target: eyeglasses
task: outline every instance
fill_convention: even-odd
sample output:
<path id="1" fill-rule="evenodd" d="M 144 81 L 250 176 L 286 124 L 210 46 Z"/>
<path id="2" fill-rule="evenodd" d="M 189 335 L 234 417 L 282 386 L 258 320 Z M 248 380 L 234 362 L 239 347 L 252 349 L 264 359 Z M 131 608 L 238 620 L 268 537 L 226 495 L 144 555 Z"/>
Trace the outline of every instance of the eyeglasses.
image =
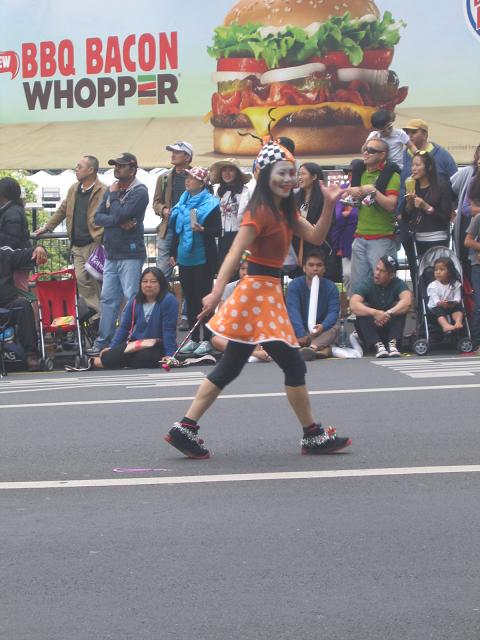
<path id="1" fill-rule="evenodd" d="M 384 152 L 383 150 L 378 149 L 371 147 L 367 147 L 365 148 L 364 148 L 363 152 L 368 154 L 371 155 Z"/>

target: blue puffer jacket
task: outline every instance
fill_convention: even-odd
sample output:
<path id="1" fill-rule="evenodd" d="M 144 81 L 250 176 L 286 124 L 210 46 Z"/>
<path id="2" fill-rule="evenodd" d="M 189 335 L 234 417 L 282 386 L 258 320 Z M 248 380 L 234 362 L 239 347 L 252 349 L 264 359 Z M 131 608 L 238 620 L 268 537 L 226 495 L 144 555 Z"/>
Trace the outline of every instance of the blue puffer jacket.
<path id="1" fill-rule="evenodd" d="M 126 190 L 112 192 L 107 189 L 95 214 L 94 223 L 98 226 L 104 227 L 104 244 L 108 260 L 145 259 L 146 255 L 144 240 L 144 218 L 149 199 L 147 187 L 136 178 Z M 135 220 L 136 226 L 128 230 L 122 229 L 120 225 L 130 220 Z"/>
<path id="2" fill-rule="evenodd" d="M 178 237 L 179 241 L 177 253 L 177 262 L 184 266 L 195 266 L 206 262 L 205 242 L 202 233 L 194 233 L 191 226 L 190 217 L 190 211 L 195 208 L 196 212 L 197 223 L 203 226 L 207 217 L 215 208 L 219 206 L 219 199 L 209 193 L 208 189 L 203 189 L 200 193 L 193 195 L 186 191 L 182 195 L 179 201 L 171 211 L 169 223 L 170 227 L 174 230 Z"/>

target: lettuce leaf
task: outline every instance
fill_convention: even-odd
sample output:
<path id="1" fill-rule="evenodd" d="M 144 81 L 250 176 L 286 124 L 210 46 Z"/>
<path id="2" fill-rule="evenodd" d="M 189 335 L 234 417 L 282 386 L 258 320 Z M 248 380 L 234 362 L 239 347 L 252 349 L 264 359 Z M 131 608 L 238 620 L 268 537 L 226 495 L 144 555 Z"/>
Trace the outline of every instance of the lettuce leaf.
<path id="1" fill-rule="evenodd" d="M 255 24 L 220 26 L 215 29 L 212 47 L 208 47 L 208 53 L 216 59 L 224 57 L 251 57 L 264 60 L 269 68 L 278 68 L 281 62 L 301 63 L 316 55 L 322 55 L 330 51 L 344 51 L 355 67 L 363 61 L 363 49 L 390 48 L 400 42 L 400 28 L 406 27 L 405 21 L 395 21 L 390 11 L 385 11 L 382 19 L 371 21 L 352 18 L 348 11 L 342 16 L 333 16 L 326 22 L 320 25 L 314 34 L 300 27 L 286 26 L 278 30 Z"/>

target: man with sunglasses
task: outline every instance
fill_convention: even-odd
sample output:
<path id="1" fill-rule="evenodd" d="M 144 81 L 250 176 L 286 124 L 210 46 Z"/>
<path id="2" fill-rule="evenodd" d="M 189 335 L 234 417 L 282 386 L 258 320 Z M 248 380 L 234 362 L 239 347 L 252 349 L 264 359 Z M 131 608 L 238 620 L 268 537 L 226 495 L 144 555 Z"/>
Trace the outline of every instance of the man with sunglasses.
<path id="1" fill-rule="evenodd" d="M 349 188 L 349 194 L 355 199 L 361 201 L 359 208 L 358 222 L 352 247 L 351 272 L 352 289 L 358 284 L 372 277 L 375 268 L 381 256 L 386 255 L 396 256 L 396 246 L 394 236 L 394 214 L 397 204 L 400 187 L 400 174 L 394 171 L 384 188 L 377 188 L 378 180 L 388 158 L 388 146 L 386 142 L 380 139 L 372 139 L 365 144 L 362 150 L 365 169 L 361 175 L 360 186 Z"/>
<path id="2" fill-rule="evenodd" d="M 95 224 L 104 228 L 104 243 L 106 254 L 101 295 L 101 303 L 99 333 L 92 348 L 86 352 L 90 355 L 98 355 L 103 349 L 108 348 L 115 332 L 117 318 L 122 302 L 129 299 L 138 292 L 141 272 L 146 256 L 144 240 L 144 218 L 149 199 L 147 186 L 140 182 L 136 176 L 138 164 L 137 159 L 133 154 L 125 152 L 114 159 L 109 159 L 108 164 L 114 167 L 115 181 L 106 192 L 96 212 L 94 220 Z"/>

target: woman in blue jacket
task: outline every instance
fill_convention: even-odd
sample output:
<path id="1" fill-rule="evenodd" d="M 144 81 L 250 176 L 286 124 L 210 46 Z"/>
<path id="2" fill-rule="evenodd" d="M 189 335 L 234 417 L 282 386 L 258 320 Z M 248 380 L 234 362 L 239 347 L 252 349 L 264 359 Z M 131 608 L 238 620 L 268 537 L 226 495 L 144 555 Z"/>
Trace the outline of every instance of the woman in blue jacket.
<path id="1" fill-rule="evenodd" d="M 185 191 L 171 211 L 169 221 L 170 228 L 174 230 L 174 239 L 171 249 L 171 263 L 179 265 L 179 276 L 185 298 L 189 327 L 193 327 L 202 308 L 202 300 L 210 291 L 213 285 L 217 262 L 217 248 L 215 238 L 221 235 L 222 227 L 219 200 L 210 191 L 208 170 L 202 167 L 193 167 L 186 170 Z M 202 356 L 211 351 L 210 339 L 212 334 L 204 324 L 203 329 L 203 340 L 200 342 L 200 327 L 196 328 L 187 344 L 181 349 L 180 354 Z"/>
<path id="2" fill-rule="evenodd" d="M 99 357 L 93 358 L 93 368 L 101 368 L 114 369 L 126 367 L 133 368 L 158 368 L 159 360 L 165 356 L 171 356 L 177 348 L 176 339 L 176 327 L 178 316 L 178 302 L 175 296 L 168 291 L 168 283 L 161 270 L 155 267 L 151 267 L 144 270 L 141 276 L 139 291 L 127 304 L 123 312 L 121 322 L 115 334 L 110 347 L 103 350 Z M 138 347 L 143 339 L 157 339 L 156 345 L 125 353 L 127 345 Z"/>

